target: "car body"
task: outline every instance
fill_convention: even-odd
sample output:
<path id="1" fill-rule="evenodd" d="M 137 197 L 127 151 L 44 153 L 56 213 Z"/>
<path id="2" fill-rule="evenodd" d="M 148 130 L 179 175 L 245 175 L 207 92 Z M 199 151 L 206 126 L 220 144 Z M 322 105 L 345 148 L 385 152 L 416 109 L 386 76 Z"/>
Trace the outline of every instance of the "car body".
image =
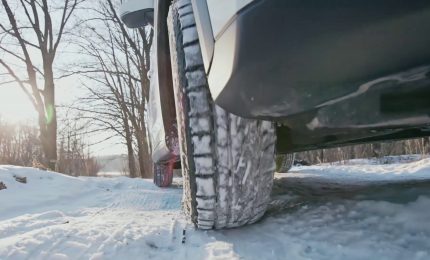
<path id="1" fill-rule="evenodd" d="M 277 152 L 282 154 L 313 149 L 376 141 L 426 136 L 430 134 L 430 0 L 371 0 L 357 1 L 337 0 L 333 1 L 287 0 L 193 0 L 192 2 L 204 64 L 212 97 L 217 104 L 230 112 L 246 118 L 270 120 L 277 123 Z M 175 138 L 175 115 L 166 21 L 169 0 L 133 0 L 122 12 L 123 21 L 131 27 L 146 25 L 150 19 L 126 19 L 130 17 L 145 16 L 153 11 L 155 34 L 153 52 L 153 69 L 158 71 L 151 80 L 150 131 L 154 162 L 170 160 L 176 153 L 168 141 Z"/>

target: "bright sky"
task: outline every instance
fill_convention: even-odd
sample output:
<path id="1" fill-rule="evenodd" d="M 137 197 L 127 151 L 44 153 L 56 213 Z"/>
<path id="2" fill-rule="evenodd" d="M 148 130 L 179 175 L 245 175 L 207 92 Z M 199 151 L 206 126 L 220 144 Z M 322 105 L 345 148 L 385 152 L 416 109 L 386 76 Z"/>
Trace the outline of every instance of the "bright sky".
<path id="1" fill-rule="evenodd" d="M 9 122 L 37 122 L 37 114 L 34 110 L 34 108 L 28 98 L 17 84 L 0 85 L 0 116 Z M 73 80 L 63 80 L 59 82 L 55 82 L 57 86 L 56 91 L 57 105 L 64 105 L 69 104 L 83 93 Z"/>
<path id="2" fill-rule="evenodd" d="M 7 85 L 9 86 L 0 86 L 0 117 L 5 120 L 9 122 L 26 122 L 30 121 L 32 122 L 36 120 L 36 114 L 31 104 L 27 98 L 22 90 L 17 86 Z"/>
<path id="3" fill-rule="evenodd" d="M 37 114 L 30 102 L 24 93 L 19 87 L 18 85 L 9 85 L 5 86 L 0 86 L 0 117 L 4 120 L 9 122 L 18 123 L 18 122 L 31 123 L 37 126 Z M 69 78 L 69 80 L 62 80 L 61 82 L 57 82 L 56 96 L 57 100 L 57 105 L 65 105 L 69 104 L 86 93 L 80 87 L 76 85 L 80 82 Z M 104 143 L 95 145 L 91 147 L 91 152 L 95 155 L 99 156 L 117 154 L 125 154 L 126 152 L 125 147 L 117 143 L 121 141 L 120 139 L 112 139 Z M 101 139 L 106 138 L 109 134 L 98 134 L 97 137 Z"/>

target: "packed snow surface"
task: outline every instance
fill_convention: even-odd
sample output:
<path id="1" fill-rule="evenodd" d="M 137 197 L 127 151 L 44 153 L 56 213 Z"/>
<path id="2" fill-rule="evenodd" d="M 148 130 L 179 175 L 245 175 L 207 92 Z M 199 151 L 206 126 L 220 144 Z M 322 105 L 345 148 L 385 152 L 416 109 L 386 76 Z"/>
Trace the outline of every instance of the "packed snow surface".
<path id="1" fill-rule="evenodd" d="M 119 178 L 76 178 L 34 169 L 0 165 L 0 179 L 8 188 L 0 191 L 0 259 L 331 259 L 430 259 L 430 159 L 414 160 L 395 159 L 386 164 L 368 160 L 357 160 L 329 165 L 294 167 L 290 173 L 277 174 L 272 195 L 273 200 L 265 217 L 259 223 L 238 229 L 217 231 L 199 231 L 186 221 L 181 212 L 182 190 L 180 184 L 166 190 L 155 187 L 150 180 Z M 27 177 L 27 184 L 17 182 L 14 176 Z"/>

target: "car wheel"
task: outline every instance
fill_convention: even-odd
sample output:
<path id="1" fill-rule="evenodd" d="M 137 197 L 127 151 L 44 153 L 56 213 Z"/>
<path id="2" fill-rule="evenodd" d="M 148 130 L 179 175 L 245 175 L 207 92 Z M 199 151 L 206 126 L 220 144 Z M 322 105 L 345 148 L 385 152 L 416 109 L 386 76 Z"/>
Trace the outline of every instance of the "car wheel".
<path id="1" fill-rule="evenodd" d="M 274 154 L 276 137 L 273 123 L 266 121 L 245 119 L 231 114 L 214 104 L 209 91 L 204 67 L 192 8 L 190 0 L 176 0 L 169 9 L 168 22 L 173 81 L 176 105 L 181 164 L 183 173 L 184 187 L 183 207 L 186 214 L 199 229 L 216 229 L 236 227 L 256 222 L 263 216 L 269 202 L 275 168 Z"/>
<path id="2" fill-rule="evenodd" d="M 289 171 L 292 167 L 294 163 L 295 155 L 294 153 L 290 154 L 283 154 L 277 155 L 276 160 L 276 171 L 281 173 L 285 173 Z"/>

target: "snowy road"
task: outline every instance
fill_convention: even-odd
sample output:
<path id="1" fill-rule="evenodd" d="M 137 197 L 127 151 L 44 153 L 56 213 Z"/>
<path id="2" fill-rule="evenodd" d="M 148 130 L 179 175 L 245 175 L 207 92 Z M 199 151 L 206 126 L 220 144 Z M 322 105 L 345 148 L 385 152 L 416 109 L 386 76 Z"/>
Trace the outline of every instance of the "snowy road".
<path id="1" fill-rule="evenodd" d="M 181 188 L 159 189 L 146 180 L 119 178 L 74 178 L 52 173 L 8 166 L 0 166 L 0 181 L 7 185 L 7 190 L 0 190 L 0 259 L 318 259 L 430 259 L 430 158 L 415 162 L 398 164 L 373 165 L 366 161 L 355 161 L 349 165 L 296 167 L 289 174 L 278 174 L 273 193 L 273 200 L 268 213 L 260 223 L 244 228 L 220 231 L 198 231 L 186 222 L 180 211 Z M 27 176 L 27 184 L 17 183 L 12 175 Z M 185 243 L 181 242 L 185 229 Z"/>

